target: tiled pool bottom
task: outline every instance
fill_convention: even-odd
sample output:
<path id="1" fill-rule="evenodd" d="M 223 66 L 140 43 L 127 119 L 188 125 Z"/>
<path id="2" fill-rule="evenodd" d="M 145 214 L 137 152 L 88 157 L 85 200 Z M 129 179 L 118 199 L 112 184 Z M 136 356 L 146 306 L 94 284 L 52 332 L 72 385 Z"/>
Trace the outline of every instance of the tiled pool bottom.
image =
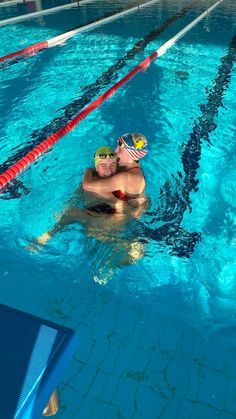
<path id="1" fill-rule="evenodd" d="M 60 397 L 60 411 L 56 416 L 60 418 L 101 419 L 121 418 L 126 419 L 182 418 L 232 419 L 236 417 L 236 370 L 234 349 L 225 348 L 216 336 L 202 338 L 199 330 L 192 328 L 190 324 L 171 318 L 167 313 L 163 314 L 160 306 L 132 304 L 126 300 L 122 301 L 107 290 L 102 287 L 90 295 L 83 289 L 76 305 L 75 299 L 69 308 L 68 300 L 65 307 L 63 301 L 58 301 L 53 314 L 61 320 L 68 312 L 68 317 L 63 323 L 77 328 L 79 339 L 79 347 L 59 387 Z"/>

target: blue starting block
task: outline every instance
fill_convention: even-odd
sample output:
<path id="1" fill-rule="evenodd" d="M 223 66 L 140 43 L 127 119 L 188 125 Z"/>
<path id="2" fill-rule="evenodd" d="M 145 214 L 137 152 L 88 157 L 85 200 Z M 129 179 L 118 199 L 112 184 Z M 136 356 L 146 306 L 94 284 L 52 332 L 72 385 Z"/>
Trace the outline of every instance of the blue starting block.
<path id="1" fill-rule="evenodd" d="M 42 413 L 58 383 L 63 371 L 76 348 L 78 343 L 77 336 L 74 331 L 70 329 L 9 307 L 4 305 L 0 304 L 0 329 L 1 333 L 0 344 L 0 418 L 5 419 L 33 419 L 42 418 Z"/>

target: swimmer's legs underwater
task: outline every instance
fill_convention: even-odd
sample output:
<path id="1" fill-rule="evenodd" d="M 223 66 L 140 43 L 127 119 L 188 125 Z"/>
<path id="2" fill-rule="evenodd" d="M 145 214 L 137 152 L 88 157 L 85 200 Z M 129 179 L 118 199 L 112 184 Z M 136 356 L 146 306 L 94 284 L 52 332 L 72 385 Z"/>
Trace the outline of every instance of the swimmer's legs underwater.
<path id="1" fill-rule="evenodd" d="M 94 281 L 101 285 L 105 285 L 111 280 L 114 275 L 116 270 L 129 265 L 136 263 L 144 257 L 144 244 L 138 241 L 127 240 L 119 238 L 113 239 L 109 241 L 104 242 L 96 240 L 95 242 L 90 244 L 89 249 L 90 253 L 96 254 L 96 260 L 92 268 L 92 274 Z"/>

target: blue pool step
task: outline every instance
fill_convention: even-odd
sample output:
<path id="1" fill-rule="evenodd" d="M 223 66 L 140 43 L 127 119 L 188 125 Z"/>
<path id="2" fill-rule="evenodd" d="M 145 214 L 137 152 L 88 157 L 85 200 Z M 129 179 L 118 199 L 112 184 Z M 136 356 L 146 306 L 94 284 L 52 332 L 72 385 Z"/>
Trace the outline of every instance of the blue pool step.
<path id="1" fill-rule="evenodd" d="M 70 329 L 45 320 L 36 316 L 31 315 L 4 305 L 0 304 L 0 331 L 1 335 L 0 342 L 0 418 L 7 419 L 36 419 L 42 417 L 42 413 L 58 383 L 63 371 L 75 350 L 77 346 L 78 342 L 77 336 L 74 331 Z"/>

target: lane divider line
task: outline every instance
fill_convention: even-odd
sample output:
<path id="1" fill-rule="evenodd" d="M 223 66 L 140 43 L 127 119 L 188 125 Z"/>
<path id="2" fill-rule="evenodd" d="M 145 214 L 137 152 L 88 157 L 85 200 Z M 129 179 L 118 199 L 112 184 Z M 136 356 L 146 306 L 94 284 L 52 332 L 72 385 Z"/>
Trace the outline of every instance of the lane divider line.
<path id="1" fill-rule="evenodd" d="M 73 2 L 68 4 L 51 8 L 46 9 L 39 11 L 10 18 L 0 21 L 0 27 L 5 26 L 9 24 L 15 23 L 34 18 L 47 14 L 53 13 L 59 11 L 75 7 L 79 7 L 77 2 Z M 82 4 L 94 1 L 95 0 L 84 0 L 80 3 Z"/>
<path id="2" fill-rule="evenodd" d="M 8 1 L 5 2 L 1 3 L 0 2 L 0 7 L 9 6 L 14 5 L 18 3 L 23 3 L 24 0 L 12 0 Z"/>
<path id="3" fill-rule="evenodd" d="M 127 14 L 131 13 L 135 11 L 139 8 L 140 9 L 149 6 L 154 3 L 161 1 L 159 0 L 152 0 L 139 6 L 135 6 L 131 8 L 126 10 L 104 18 L 98 20 L 92 23 L 90 23 L 52 38 L 48 40 L 42 41 L 31 45 L 25 48 L 9 54 L 4 56 L 0 57 L 0 63 L 16 57 L 34 55 L 41 50 L 60 45 L 72 37 L 82 32 L 91 30 L 101 25 L 106 24 L 123 16 Z"/>
<path id="4" fill-rule="evenodd" d="M 160 47 L 159 49 L 155 51 L 140 63 L 125 76 L 112 86 L 105 92 L 87 106 L 68 123 L 53 134 L 43 141 L 24 156 L 3 173 L 0 177 L 0 189 L 6 185 L 12 180 L 21 172 L 39 157 L 48 150 L 65 135 L 69 133 L 74 128 L 87 116 L 94 110 L 100 106 L 104 101 L 111 97 L 114 93 L 131 79 L 138 73 L 147 69 L 153 60 L 162 55 L 178 41 L 182 37 L 201 20 L 221 3 L 224 0 L 219 0 L 193 21 Z"/>

